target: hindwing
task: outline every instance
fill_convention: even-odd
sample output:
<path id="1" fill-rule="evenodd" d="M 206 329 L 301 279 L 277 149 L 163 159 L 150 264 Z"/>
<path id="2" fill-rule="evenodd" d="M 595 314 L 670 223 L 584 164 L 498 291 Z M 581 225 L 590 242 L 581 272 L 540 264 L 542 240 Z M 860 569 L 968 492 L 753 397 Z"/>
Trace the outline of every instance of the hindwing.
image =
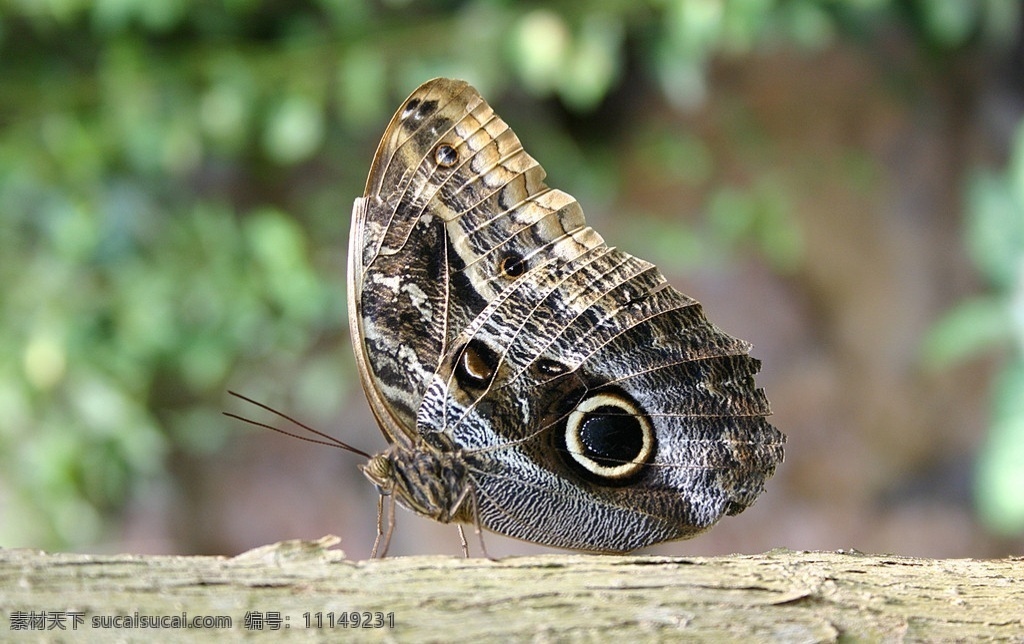
<path id="1" fill-rule="evenodd" d="M 464 81 L 436 79 L 418 88 L 395 114 L 377 150 L 364 195 L 354 206 L 349 267 L 350 322 L 364 389 L 387 438 L 433 463 L 457 463 L 460 490 L 452 490 L 453 505 L 471 499 L 473 510 L 453 508 L 429 514 L 466 520 L 470 515 L 487 529 L 538 543 L 590 551 L 625 551 L 661 541 L 691 536 L 752 504 L 783 457 L 784 436 L 767 422 L 769 402 L 753 382 L 760 363 L 748 355 L 750 345 L 723 332 L 707 321 L 698 302 L 670 286 L 654 265 L 611 247 L 587 223 L 575 198 L 544 183 L 545 172 L 480 95 Z M 392 459 L 399 470 L 415 458 L 406 456 Z"/>

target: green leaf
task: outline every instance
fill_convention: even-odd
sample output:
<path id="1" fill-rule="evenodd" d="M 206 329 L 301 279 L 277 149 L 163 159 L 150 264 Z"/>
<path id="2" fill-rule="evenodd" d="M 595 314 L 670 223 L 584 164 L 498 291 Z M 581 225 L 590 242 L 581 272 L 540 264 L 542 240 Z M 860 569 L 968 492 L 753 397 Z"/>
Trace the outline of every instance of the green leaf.
<path id="1" fill-rule="evenodd" d="M 324 134 L 324 119 L 319 105 L 309 97 L 297 94 L 286 97 L 272 109 L 267 119 L 263 141 L 267 153 L 274 160 L 283 164 L 291 164 L 306 159 L 321 145 Z"/>
<path id="2" fill-rule="evenodd" d="M 979 515 L 988 528 L 999 534 L 1016 535 L 1024 532 L 1024 360 L 1019 359 L 1005 369 L 996 383 L 996 416 L 979 457 L 976 487 L 976 502 Z"/>
<path id="3" fill-rule="evenodd" d="M 922 345 L 922 353 L 926 366 L 933 369 L 942 369 L 977 356 L 998 343 L 1007 341 L 1012 337 L 1013 321 L 1003 300 L 989 296 L 980 296 L 962 302 L 946 314 L 931 328 Z"/>
<path id="4" fill-rule="evenodd" d="M 560 85 L 560 94 L 567 104 L 581 111 L 592 109 L 603 99 L 611 86 L 618 72 L 618 62 L 623 34 L 619 25 L 613 21 L 607 20 L 599 16 L 589 16 L 582 24 L 574 43 L 574 50 L 567 61 L 567 66 Z"/>
<path id="5" fill-rule="evenodd" d="M 572 37 L 568 26 L 559 14 L 547 9 L 537 9 L 522 16 L 512 29 L 510 40 L 510 49 L 512 61 L 524 83 L 534 94 L 542 95 L 551 92 L 557 85 L 571 46 Z"/>
<path id="6" fill-rule="evenodd" d="M 284 213 L 272 208 L 263 208 L 251 214 L 245 223 L 244 233 L 262 271 L 262 277 L 267 297 L 281 310 L 282 314 L 296 322 L 308 323 L 324 307 L 324 299 L 319 282 L 308 260 L 309 253 L 305 236 L 301 228 Z"/>
<path id="7" fill-rule="evenodd" d="M 989 173 L 979 173 L 971 181 L 968 187 L 968 227 L 966 232 L 968 248 L 974 263 L 985 276 L 1000 290 L 1008 289 L 1018 278 L 1019 264 L 1024 254 L 1024 201 L 1016 195 L 1013 182 L 1015 173 L 1010 173 L 1008 178 L 996 176 Z M 1024 195 L 1024 187 L 1019 192 Z M 1024 182 L 1022 177 L 1017 183 Z"/>
<path id="8" fill-rule="evenodd" d="M 976 25 L 980 9 L 978 0 L 918 0 L 917 5 L 921 12 L 924 25 L 928 32 L 942 45 L 949 47 L 962 45 L 970 35 Z"/>
<path id="9" fill-rule="evenodd" d="M 338 86 L 338 100 L 342 117 L 351 126 L 363 126 L 378 121 L 383 113 L 387 113 L 387 67 L 384 57 L 379 49 L 368 47 L 354 47 L 349 50 L 341 61 Z"/>

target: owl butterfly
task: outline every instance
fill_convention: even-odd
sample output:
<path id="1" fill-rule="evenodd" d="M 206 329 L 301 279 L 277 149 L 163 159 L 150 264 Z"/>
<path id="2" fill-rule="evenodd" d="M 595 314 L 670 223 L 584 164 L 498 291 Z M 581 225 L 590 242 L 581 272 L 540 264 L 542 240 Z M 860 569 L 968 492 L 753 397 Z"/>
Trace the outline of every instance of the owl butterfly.
<path id="1" fill-rule="evenodd" d="M 474 524 L 490 531 L 544 545 L 592 552 L 625 552 L 659 542 L 691 537 L 752 504 L 783 457 L 784 436 L 766 421 L 770 404 L 752 380 L 761 363 L 747 355 L 751 345 L 725 334 L 706 320 L 699 303 L 670 286 L 654 265 L 610 247 L 587 224 L 575 198 L 544 183 L 545 172 L 476 90 L 462 80 L 434 79 L 417 88 L 392 118 L 374 157 L 363 197 L 354 201 L 348 271 L 350 329 L 362 385 L 389 447 L 366 464 L 362 471 L 385 494 L 412 511 L 438 521 Z"/>

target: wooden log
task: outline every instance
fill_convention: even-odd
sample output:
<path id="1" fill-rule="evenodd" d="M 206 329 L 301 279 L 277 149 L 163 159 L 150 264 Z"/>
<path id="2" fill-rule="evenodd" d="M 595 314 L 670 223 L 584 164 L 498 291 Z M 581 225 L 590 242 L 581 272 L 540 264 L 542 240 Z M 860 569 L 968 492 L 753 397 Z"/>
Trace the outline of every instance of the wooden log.
<path id="1" fill-rule="evenodd" d="M 289 541 L 259 548 L 235 557 L 54 554 L 28 550 L 0 550 L 0 640 L 91 641 L 96 639 L 192 641 L 200 637 L 242 639 L 266 630 L 277 637 L 399 641 L 653 641 L 657 640 L 822 642 L 837 641 L 1024 641 L 1024 557 L 999 560 L 939 560 L 845 552 L 799 552 L 779 550 L 757 555 L 713 557 L 611 556 L 564 554 L 490 560 L 484 558 L 408 557 L 353 562 L 334 548 L 337 538 L 325 537 L 317 541 Z M 227 616 L 231 623 L 208 628 L 173 628 L 175 621 Z M 162 619 L 162 628 L 138 627 L 150 617 Z M 63 634 L 56 628 L 54 615 L 63 612 Z"/>

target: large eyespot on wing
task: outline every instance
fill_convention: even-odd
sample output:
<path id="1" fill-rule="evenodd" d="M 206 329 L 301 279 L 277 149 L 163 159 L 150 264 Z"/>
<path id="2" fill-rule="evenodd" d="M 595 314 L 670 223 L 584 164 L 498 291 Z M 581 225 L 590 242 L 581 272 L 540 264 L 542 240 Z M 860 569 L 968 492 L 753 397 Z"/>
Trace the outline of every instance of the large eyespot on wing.
<path id="1" fill-rule="evenodd" d="M 513 132 L 472 89 L 453 81 L 431 81 L 401 107 L 381 144 L 367 188 L 370 208 L 362 250 L 366 268 L 364 282 L 382 285 L 373 295 L 380 303 L 367 337 L 384 334 L 414 340 L 414 363 L 380 344 L 367 354 L 384 351 L 382 374 L 417 374 L 407 382 L 395 381 L 390 391 L 411 405 L 418 401 L 416 432 L 458 449 L 471 473 L 482 525 L 492 530 L 539 543 L 585 550 L 624 551 L 701 532 L 727 513 L 737 512 L 754 500 L 782 457 L 782 435 L 767 423 L 768 402 L 752 382 L 758 363 L 747 355 L 749 344 L 721 332 L 708 323 L 696 301 L 671 288 L 652 265 L 605 246 L 571 195 L 545 186 L 543 170 L 522 148 Z M 420 290 L 403 300 L 401 285 Z M 435 372 L 420 369 L 433 361 Z"/>
<path id="2" fill-rule="evenodd" d="M 444 430 L 467 452 L 484 526 L 505 534 L 557 546 L 600 551 L 626 551 L 661 541 L 694 536 L 753 502 L 782 458 L 783 435 L 764 420 L 770 412 L 763 392 L 752 384 L 760 363 L 748 356 L 749 344 L 725 334 L 706 321 L 699 303 L 668 286 L 654 266 L 613 249 L 602 248 L 568 261 L 549 257 L 542 267 L 514 280 L 467 328 L 474 338 L 485 338 L 506 366 L 472 409 L 447 412 Z M 519 490 L 508 490 L 509 481 L 515 481 Z"/>
<path id="3" fill-rule="evenodd" d="M 631 398 L 622 391 L 597 391 L 583 398 L 569 414 L 559 437 L 566 463 L 591 480 L 605 485 L 621 485 L 633 481 L 655 454 L 656 438 L 650 420 Z"/>

